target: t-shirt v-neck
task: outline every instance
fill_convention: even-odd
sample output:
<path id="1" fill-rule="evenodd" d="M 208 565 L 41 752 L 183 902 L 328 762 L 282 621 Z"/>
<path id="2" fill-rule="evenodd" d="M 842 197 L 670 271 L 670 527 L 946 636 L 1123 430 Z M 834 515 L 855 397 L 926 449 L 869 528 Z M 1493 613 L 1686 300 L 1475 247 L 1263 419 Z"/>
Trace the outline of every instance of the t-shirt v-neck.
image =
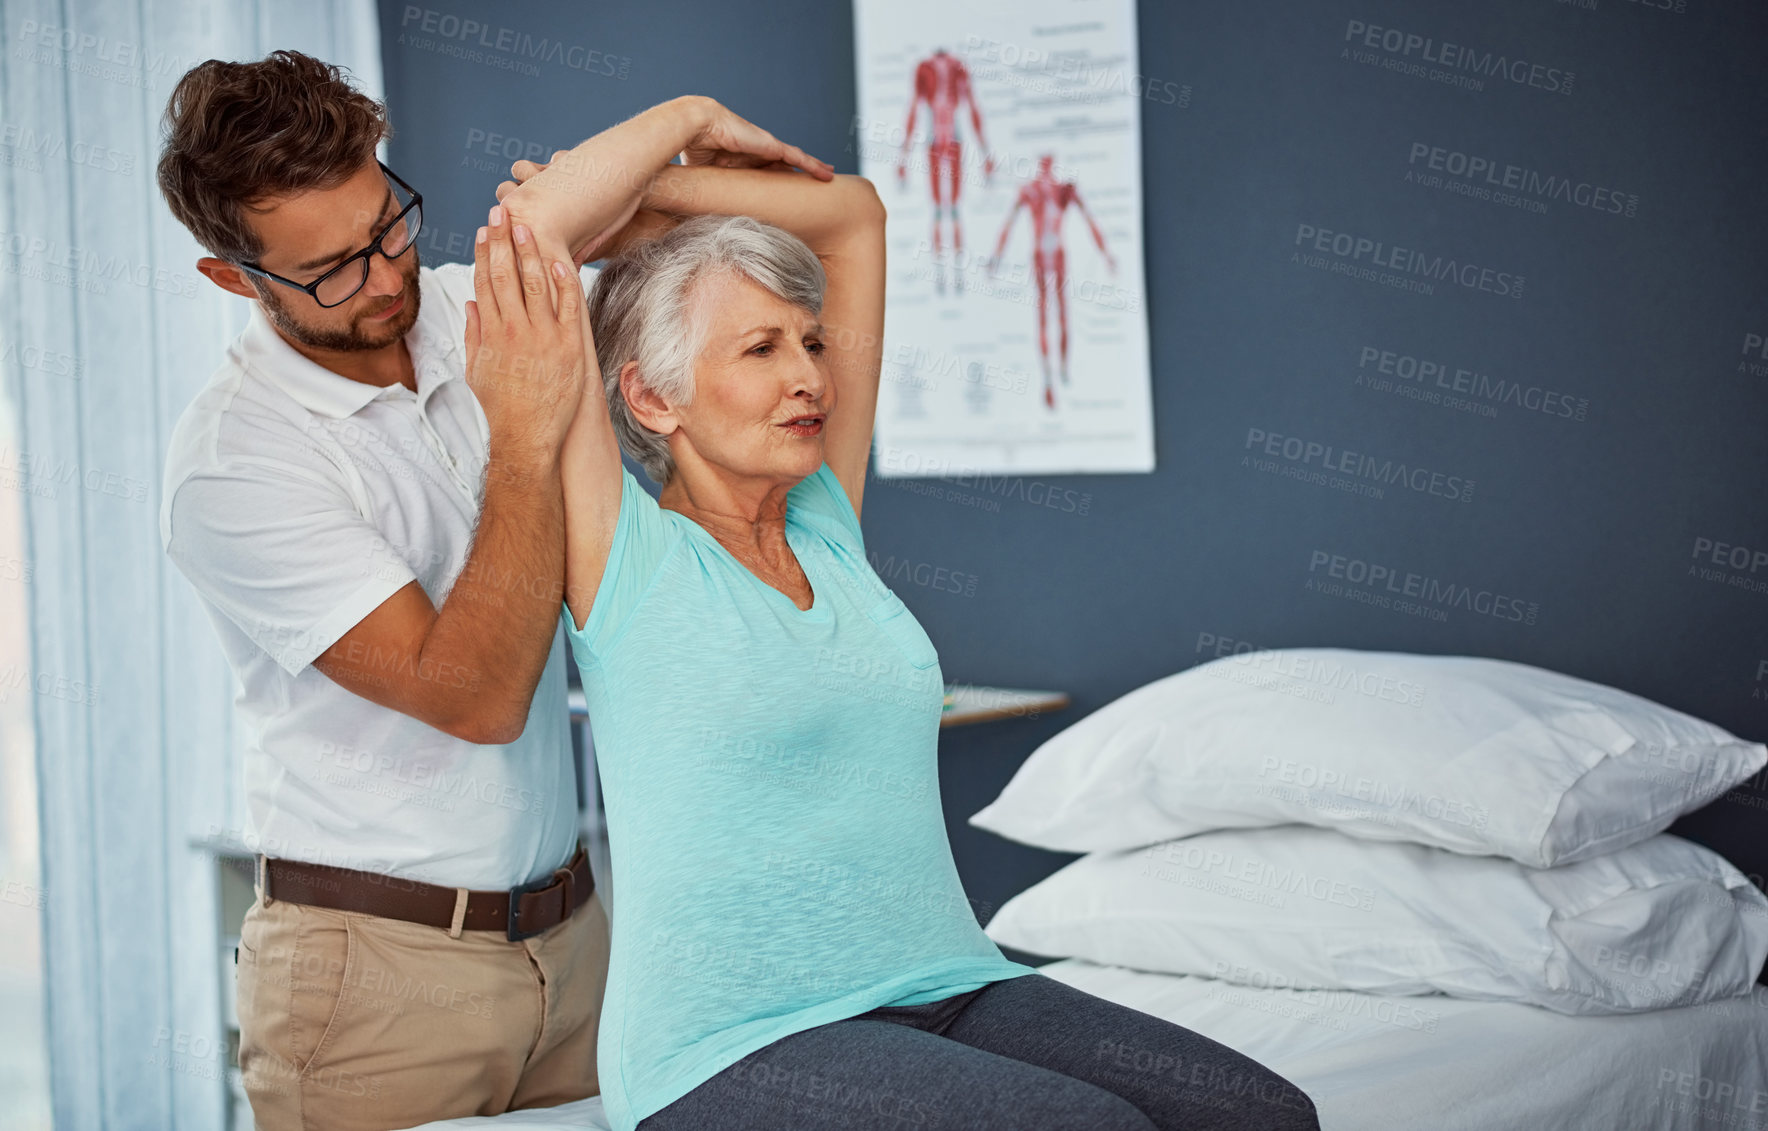
<path id="1" fill-rule="evenodd" d="M 825 588 L 813 573 L 808 560 L 818 555 L 807 548 L 810 544 L 801 518 L 789 502 L 785 520 L 785 539 L 813 592 L 813 605 L 807 609 L 800 609 L 789 596 L 760 577 L 703 526 L 682 512 L 659 506 L 658 510 L 667 520 L 681 527 L 688 535 L 714 547 L 730 564 L 748 577 L 783 609 L 808 621 L 824 621 L 828 619 L 830 606 L 824 596 Z"/>

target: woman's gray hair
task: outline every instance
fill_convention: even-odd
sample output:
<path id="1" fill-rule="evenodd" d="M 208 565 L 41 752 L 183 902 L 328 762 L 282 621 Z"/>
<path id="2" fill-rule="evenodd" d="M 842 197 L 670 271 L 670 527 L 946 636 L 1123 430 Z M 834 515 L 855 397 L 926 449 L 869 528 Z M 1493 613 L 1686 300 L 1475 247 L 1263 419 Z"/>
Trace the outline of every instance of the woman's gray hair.
<path id="1" fill-rule="evenodd" d="M 642 465 L 651 481 L 667 483 L 675 469 L 666 438 L 635 419 L 620 388 L 620 369 L 629 361 L 637 361 L 637 377 L 648 388 L 675 406 L 692 403 L 695 365 L 705 343 L 709 318 L 690 302 L 695 284 L 720 271 L 743 276 L 786 302 L 820 316 L 827 279 L 819 260 L 810 248 L 789 232 L 746 216 L 704 215 L 687 219 L 660 237 L 639 243 L 603 265 L 588 294 L 588 310 L 611 421 L 621 449 Z"/>

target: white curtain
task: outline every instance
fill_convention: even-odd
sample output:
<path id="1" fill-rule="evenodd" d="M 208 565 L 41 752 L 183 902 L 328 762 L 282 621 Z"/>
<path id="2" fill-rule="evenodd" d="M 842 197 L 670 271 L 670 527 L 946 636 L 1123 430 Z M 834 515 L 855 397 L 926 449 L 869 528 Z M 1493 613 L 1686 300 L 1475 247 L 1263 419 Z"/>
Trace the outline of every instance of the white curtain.
<path id="1" fill-rule="evenodd" d="M 56 1126 L 67 1128 L 222 1128 L 228 1111 L 224 978 L 213 844 L 238 838 L 243 825 L 231 745 L 232 676 L 188 585 L 164 557 L 157 536 L 161 473 L 168 431 L 245 322 L 247 303 L 220 291 L 193 269 L 201 250 L 169 213 L 155 185 L 162 113 L 171 88 L 188 67 L 209 58 L 248 60 L 288 46 L 345 66 L 372 97 L 382 97 L 378 23 L 374 0 L 0 0 L 0 379 L 17 413 L 18 443 L 0 454 L 0 487 L 21 495 L 28 552 L 30 667 L 9 681 L 29 693 L 37 750 L 51 1093 Z"/>

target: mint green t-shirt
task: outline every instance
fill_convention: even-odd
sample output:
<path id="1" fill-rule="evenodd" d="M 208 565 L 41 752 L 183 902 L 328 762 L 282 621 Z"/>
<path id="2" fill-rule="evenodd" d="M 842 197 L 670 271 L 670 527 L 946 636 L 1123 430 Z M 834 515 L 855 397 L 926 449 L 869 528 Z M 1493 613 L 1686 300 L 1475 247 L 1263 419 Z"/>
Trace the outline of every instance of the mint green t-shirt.
<path id="1" fill-rule="evenodd" d="M 657 504 L 625 468 L 616 533 L 590 615 L 581 631 L 565 620 L 585 690 L 606 807 L 615 891 L 609 973 L 599 1033 L 598 1067 L 605 1107 L 614 1131 L 626 1131 L 740 1058 L 785 1036 L 883 1006 L 925 1003 L 1036 970 L 1006 959 L 980 927 L 955 870 L 940 804 L 936 762 L 943 683 L 936 650 L 914 617 L 869 567 L 856 514 L 826 462 L 787 494 L 786 537 L 815 593 L 807 611 L 753 574 L 696 522 Z"/>

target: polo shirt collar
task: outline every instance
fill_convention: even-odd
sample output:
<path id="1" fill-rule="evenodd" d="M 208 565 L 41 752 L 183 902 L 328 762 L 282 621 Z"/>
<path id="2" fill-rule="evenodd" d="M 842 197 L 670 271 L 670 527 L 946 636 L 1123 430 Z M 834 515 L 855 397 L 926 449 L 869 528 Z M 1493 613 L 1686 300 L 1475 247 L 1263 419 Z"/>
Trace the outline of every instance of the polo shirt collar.
<path id="1" fill-rule="evenodd" d="M 246 360 L 310 412 L 336 418 L 350 417 L 370 402 L 385 395 L 410 394 L 403 385 L 378 386 L 350 379 L 323 367 L 294 348 L 274 327 L 258 302 L 253 302 L 248 325 L 240 337 Z M 424 402 L 434 388 L 461 375 L 458 365 L 449 364 L 463 348 L 450 331 L 443 307 L 447 298 L 438 289 L 424 286 L 428 270 L 419 270 L 420 301 L 419 319 L 405 338 L 415 371 L 418 401 Z"/>

